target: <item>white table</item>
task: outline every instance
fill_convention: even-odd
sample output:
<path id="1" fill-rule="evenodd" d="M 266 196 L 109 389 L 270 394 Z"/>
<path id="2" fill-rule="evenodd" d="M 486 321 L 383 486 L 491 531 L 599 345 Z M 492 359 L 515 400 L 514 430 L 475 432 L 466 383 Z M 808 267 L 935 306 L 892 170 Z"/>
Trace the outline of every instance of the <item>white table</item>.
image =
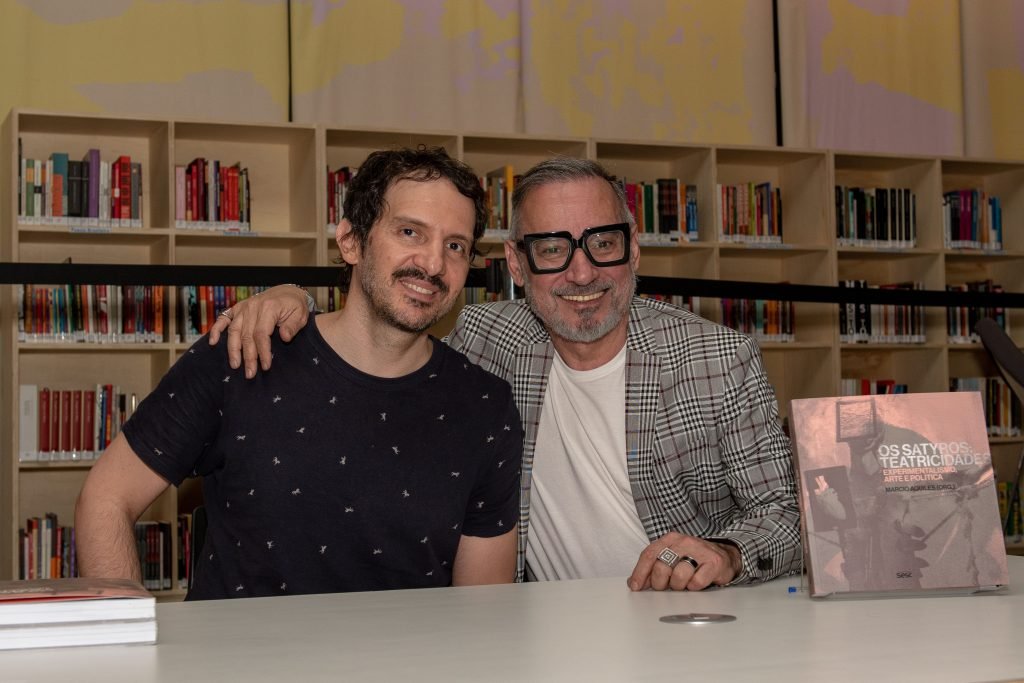
<path id="1" fill-rule="evenodd" d="M 721 681 L 990 681 L 1024 677 L 1024 558 L 1011 557 L 1011 591 L 997 595 L 869 600 L 813 601 L 804 593 L 789 593 L 798 579 L 694 593 L 630 593 L 621 579 L 167 604 L 158 605 L 159 643 L 155 646 L 113 646 L 0 653 L 0 681 L 305 681 L 314 680 L 399 681 L 462 680 L 483 681 L 652 680 L 694 683 Z M 690 612 L 735 614 L 736 622 L 699 625 L 665 624 L 659 616 Z"/>

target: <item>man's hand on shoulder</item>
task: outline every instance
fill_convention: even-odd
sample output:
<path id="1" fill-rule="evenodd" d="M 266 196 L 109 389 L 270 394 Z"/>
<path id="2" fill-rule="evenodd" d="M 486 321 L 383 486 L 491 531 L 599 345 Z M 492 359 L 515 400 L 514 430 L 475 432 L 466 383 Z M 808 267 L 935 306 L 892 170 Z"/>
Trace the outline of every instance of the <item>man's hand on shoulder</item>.
<path id="1" fill-rule="evenodd" d="M 272 358 L 270 338 L 276 326 L 283 341 L 290 341 L 308 321 L 309 315 L 306 291 L 294 285 L 281 285 L 237 303 L 219 314 L 209 334 L 209 344 L 216 345 L 226 329 L 228 340 L 228 357 L 230 366 L 236 370 L 244 361 L 246 378 L 255 377 L 258 362 L 263 371 L 269 370 Z"/>
<path id="2" fill-rule="evenodd" d="M 710 541 L 670 531 L 643 550 L 633 572 L 627 581 L 630 590 L 638 591 L 650 588 L 657 590 L 701 590 L 711 585 L 727 585 L 741 572 L 742 564 L 739 549 L 730 544 Z"/>

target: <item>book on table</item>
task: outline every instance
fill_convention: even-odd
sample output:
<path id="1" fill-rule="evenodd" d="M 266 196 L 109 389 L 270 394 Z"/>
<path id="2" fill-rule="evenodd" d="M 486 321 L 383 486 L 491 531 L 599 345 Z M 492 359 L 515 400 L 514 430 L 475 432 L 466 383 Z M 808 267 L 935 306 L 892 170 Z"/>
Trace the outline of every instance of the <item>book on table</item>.
<path id="1" fill-rule="evenodd" d="M 119 579 L 64 578 L 26 581 L 0 581 L 0 650 L 107 644 L 156 643 L 157 631 L 154 596 L 135 581 Z"/>
<path id="2" fill-rule="evenodd" d="M 893 597 L 942 592 L 964 594 L 1001 589 L 1008 581 L 1005 548 L 981 397 L 976 391 L 798 399 L 789 404 L 805 553 L 811 596 Z"/>

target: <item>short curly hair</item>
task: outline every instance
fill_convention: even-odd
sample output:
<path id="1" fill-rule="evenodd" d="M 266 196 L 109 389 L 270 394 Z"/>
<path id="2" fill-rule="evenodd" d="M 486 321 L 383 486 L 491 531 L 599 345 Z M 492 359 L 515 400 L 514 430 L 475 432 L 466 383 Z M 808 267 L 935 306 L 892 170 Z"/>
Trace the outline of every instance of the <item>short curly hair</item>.
<path id="1" fill-rule="evenodd" d="M 468 165 L 451 157 L 443 147 L 430 147 L 421 145 L 416 148 L 404 148 L 372 152 L 359 167 L 350 183 L 343 207 L 344 217 L 352 224 L 352 234 L 358 241 L 361 249 L 365 249 L 372 228 L 383 214 L 386 205 L 385 194 L 399 179 L 423 182 L 445 179 L 451 182 L 458 192 L 473 202 L 475 213 L 473 236 L 474 244 L 483 234 L 488 217 L 486 195 L 476 174 Z M 343 282 L 347 282 L 350 271 L 348 264 L 338 258 L 343 270 Z"/>

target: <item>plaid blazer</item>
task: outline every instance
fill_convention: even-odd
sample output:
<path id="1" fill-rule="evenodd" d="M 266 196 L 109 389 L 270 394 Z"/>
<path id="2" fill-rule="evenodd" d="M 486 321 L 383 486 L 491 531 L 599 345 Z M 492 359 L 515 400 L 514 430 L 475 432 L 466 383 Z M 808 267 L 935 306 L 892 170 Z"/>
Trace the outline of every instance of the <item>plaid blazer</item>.
<path id="1" fill-rule="evenodd" d="M 741 552 L 743 569 L 734 582 L 765 580 L 799 569 L 801 558 L 799 519 L 789 442 L 779 425 L 776 398 L 764 372 L 759 350 L 752 338 L 663 302 L 636 297 L 631 303 L 627 339 L 625 419 L 628 475 L 639 518 L 651 542 L 670 531 L 736 544 Z M 517 580 L 523 580 L 528 529 L 533 459 L 543 399 L 554 350 L 547 331 L 522 300 L 465 306 L 447 342 L 474 362 L 510 382 L 524 425 Z"/>

